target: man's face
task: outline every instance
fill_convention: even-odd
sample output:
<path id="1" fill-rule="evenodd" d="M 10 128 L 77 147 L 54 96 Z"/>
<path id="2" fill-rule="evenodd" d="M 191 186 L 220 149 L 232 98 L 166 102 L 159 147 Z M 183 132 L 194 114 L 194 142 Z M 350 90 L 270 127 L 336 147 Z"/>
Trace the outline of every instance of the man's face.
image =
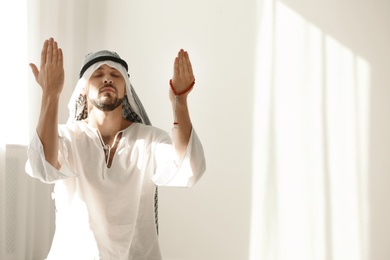
<path id="1" fill-rule="evenodd" d="M 94 71 L 90 78 L 88 82 L 87 91 L 87 95 L 88 101 L 92 103 L 92 105 L 103 111 L 112 111 L 122 104 L 123 99 L 125 94 L 125 80 L 120 72 L 114 68 L 104 64 Z"/>

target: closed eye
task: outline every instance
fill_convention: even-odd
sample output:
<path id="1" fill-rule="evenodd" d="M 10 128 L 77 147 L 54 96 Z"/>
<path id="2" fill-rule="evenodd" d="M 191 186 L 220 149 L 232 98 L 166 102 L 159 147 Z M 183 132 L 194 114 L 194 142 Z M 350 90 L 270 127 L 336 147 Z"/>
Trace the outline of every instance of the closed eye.
<path id="1" fill-rule="evenodd" d="M 120 73 L 114 72 L 115 73 L 111 73 L 109 74 L 113 77 L 119 77 L 122 75 Z"/>

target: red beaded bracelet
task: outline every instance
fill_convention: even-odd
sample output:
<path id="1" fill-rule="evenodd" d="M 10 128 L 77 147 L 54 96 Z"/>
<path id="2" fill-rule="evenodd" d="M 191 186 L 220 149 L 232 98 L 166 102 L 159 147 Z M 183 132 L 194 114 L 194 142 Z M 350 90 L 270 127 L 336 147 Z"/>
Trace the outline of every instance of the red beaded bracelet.
<path id="1" fill-rule="evenodd" d="M 188 93 L 193 87 L 195 83 L 195 80 L 191 83 L 187 89 L 180 93 L 177 93 L 173 85 L 172 80 L 171 78 L 169 83 L 172 90 L 175 95 L 178 96 Z"/>

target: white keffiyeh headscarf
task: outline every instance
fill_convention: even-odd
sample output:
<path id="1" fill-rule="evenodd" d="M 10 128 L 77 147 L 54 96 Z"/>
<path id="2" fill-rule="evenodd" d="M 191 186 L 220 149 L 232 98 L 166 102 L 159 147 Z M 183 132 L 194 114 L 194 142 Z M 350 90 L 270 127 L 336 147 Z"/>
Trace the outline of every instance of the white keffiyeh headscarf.
<path id="1" fill-rule="evenodd" d="M 123 101 L 123 109 L 122 113 L 124 118 L 130 121 L 147 124 L 150 125 L 151 123 L 145 110 L 134 89 L 129 80 L 128 67 L 126 62 L 120 58 L 118 54 L 114 52 L 104 50 L 96 52 L 87 55 L 84 61 L 83 66 L 80 72 L 80 78 L 77 83 L 70 100 L 68 104 L 69 116 L 67 123 L 70 124 L 77 120 L 85 119 L 88 116 L 87 111 L 87 100 L 83 92 L 91 75 L 92 75 L 94 71 L 104 64 L 116 69 L 121 73 L 126 83 L 126 95 Z"/>

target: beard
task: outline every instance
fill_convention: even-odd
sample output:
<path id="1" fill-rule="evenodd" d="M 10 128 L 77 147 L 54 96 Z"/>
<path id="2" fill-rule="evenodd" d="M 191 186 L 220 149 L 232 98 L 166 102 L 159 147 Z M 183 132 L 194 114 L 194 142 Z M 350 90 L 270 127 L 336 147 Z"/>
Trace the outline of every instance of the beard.
<path id="1" fill-rule="evenodd" d="M 100 99 L 102 98 L 98 98 L 90 99 L 91 104 L 97 108 L 102 111 L 112 111 L 121 105 L 123 101 L 123 98 L 120 98 L 116 97 L 114 98 L 108 98 L 105 100 Z"/>

